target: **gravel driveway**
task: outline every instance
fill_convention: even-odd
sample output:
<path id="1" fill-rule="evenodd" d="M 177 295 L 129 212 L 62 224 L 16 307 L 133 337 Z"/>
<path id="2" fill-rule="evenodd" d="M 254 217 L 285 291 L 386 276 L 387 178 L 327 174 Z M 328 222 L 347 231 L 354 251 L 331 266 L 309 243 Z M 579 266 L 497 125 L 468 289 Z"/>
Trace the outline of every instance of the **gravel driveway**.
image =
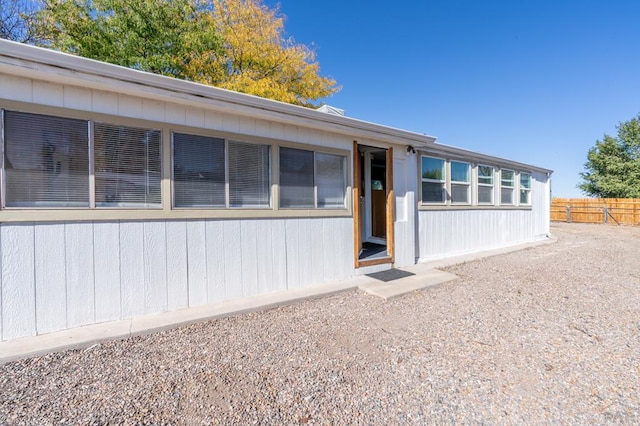
<path id="1" fill-rule="evenodd" d="M 559 242 L 448 268 L 460 279 L 387 302 L 360 292 L 351 292 L 264 312 L 202 323 L 152 335 L 104 343 L 85 350 L 69 351 L 0 366 L 0 424 L 305 424 L 546 423 L 640 423 L 640 228 L 598 225 L 556 224 L 552 229 Z"/>

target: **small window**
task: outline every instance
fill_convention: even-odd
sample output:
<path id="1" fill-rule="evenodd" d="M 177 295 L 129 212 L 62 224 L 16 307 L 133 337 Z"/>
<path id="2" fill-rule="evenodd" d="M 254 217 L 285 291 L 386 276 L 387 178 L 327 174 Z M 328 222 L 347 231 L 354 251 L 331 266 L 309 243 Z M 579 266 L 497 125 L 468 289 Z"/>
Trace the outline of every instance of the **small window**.
<path id="1" fill-rule="evenodd" d="M 531 175 L 527 173 L 520 173 L 520 205 L 531 205 Z"/>
<path id="2" fill-rule="evenodd" d="M 321 153 L 305 150 L 281 147 L 279 151 L 280 167 L 280 206 L 284 208 L 344 208 L 346 191 L 346 156 Z"/>
<path id="3" fill-rule="evenodd" d="M 105 123 L 94 123 L 94 134 L 96 206 L 103 207 L 161 207 L 161 161 L 160 148 L 161 132 L 157 130 L 114 125 Z"/>
<path id="4" fill-rule="evenodd" d="M 494 189 L 494 168 L 490 166 L 478 165 L 477 169 L 478 177 L 478 188 L 477 192 L 478 200 L 478 204 L 489 205 L 493 205 L 494 203 L 493 199 Z"/>
<path id="5" fill-rule="evenodd" d="M 513 205 L 514 203 L 515 172 L 511 170 L 501 170 L 501 204 L 506 205 Z"/>
<path id="6" fill-rule="evenodd" d="M 4 158 L 6 187 L 5 202 L 7 207 L 89 207 L 89 175 L 88 122 L 83 120 L 9 111 L 4 111 Z"/>
<path id="7" fill-rule="evenodd" d="M 451 161 L 450 165 L 451 169 L 451 202 L 459 204 L 470 204 L 470 164 L 465 162 Z"/>
<path id="8" fill-rule="evenodd" d="M 177 133 L 173 133 L 173 172 L 174 206 L 179 207 L 225 207 L 225 144 L 223 139 Z"/>
<path id="9" fill-rule="evenodd" d="M 250 208 L 265 208 L 270 206 L 270 147 L 266 145 L 255 144 L 233 141 L 228 141 L 229 207 Z"/>
<path id="10" fill-rule="evenodd" d="M 422 203 L 445 203 L 445 184 L 446 180 L 445 165 L 445 160 L 437 158 L 422 156 L 421 161 L 421 167 Z"/>

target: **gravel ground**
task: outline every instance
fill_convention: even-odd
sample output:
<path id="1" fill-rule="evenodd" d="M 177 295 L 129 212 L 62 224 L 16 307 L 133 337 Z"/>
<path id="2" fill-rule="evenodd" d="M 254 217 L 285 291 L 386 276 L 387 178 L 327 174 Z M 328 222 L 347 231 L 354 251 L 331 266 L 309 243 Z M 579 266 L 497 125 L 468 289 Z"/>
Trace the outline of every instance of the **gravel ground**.
<path id="1" fill-rule="evenodd" d="M 559 242 L 448 268 L 460 279 L 387 302 L 360 292 L 351 292 L 269 311 L 202 323 L 161 333 L 100 344 L 88 349 L 59 353 L 0 366 L 0 424 L 301 424 L 548 423 L 557 424 L 611 423 L 638 424 L 640 418 L 640 228 L 597 225 L 555 224 L 552 229 Z"/>

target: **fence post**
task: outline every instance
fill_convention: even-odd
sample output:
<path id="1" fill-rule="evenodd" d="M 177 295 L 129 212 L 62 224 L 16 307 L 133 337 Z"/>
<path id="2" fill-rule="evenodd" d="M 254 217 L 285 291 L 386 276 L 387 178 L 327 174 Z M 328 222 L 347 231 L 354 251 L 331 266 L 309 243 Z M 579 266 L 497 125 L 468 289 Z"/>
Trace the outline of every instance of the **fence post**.
<path id="1" fill-rule="evenodd" d="M 571 209 L 570 205 L 568 205 L 566 206 L 567 212 L 567 223 L 571 223 Z"/>
<path id="2" fill-rule="evenodd" d="M 608 208 L 606 207 L 603 208 L 604 218 L 604 223 L 607 224 L 608 222 Z"/>

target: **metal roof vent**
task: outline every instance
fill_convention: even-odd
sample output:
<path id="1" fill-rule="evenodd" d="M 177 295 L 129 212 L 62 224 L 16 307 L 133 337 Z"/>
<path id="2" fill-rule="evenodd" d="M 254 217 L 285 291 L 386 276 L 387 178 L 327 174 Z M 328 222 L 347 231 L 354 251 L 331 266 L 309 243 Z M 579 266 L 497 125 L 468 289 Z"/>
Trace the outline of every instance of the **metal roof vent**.
<path id="1" fill-rule="evenodd" d="M 328 105 L 325 104 L 316 109 L 318 110 L 317 111 L 323 112 L 335 115 L 344 116 L 345 116 L 345 110 L 341 109 Z"/>

